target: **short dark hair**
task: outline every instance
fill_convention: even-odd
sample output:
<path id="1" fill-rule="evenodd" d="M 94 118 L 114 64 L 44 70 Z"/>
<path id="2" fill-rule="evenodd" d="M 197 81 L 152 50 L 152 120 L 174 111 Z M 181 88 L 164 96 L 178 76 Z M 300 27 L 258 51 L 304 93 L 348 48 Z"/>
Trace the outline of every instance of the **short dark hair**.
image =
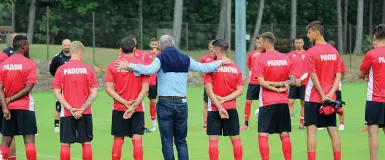
<path id="1" fill-rule="evenodd" d="M 332 40 L 328 40 L 330 41 L 327 41 L 327 43 L 334 47 L 336 46 L 336 42 Z"/>
<path id="2" fill-rule="evenodd" d="M 13 40 L 13 44 L 12 45 L 15 50 L 17 50 L 24 44 L 28 41 L 28 38 L 24 35 L 16 35 Z"/>
<path id="3" fill-rule="evenodd" d="M 135 47 L 135 43 L 133 39 L 128 37 L 126 37 L 122 39 L 120 43 L 120 48 L 122 49 L 123 53 L 128 54 L 126 53 L 131 53 L 133 52 Z"/>
<path id="4" fill-rule="evenodd" d="M 155 38 L 151 38 L 150 41 L 150 42 L 155 41 L 159 41 Z"/>
<path id="5" fill-rule="evenodd" d="M 265 32 L 261 34 L 258 36 L 258 37 L 263 39 L 269 42 L 269 43 L 274 45 L 276 41 L 275 35 L 271 32 Z"/>
<path id="6" fill-rule="evenodd" d="M 380 24 L 378 25 L 374 28 L 372 35 L 373 34 L 376 38 L 378 40 L 384 40 L 385 38 L 385 24 Z"/>
<path id="7" fill-rule="evenodd" d="M 218 48 L 222 51 L 227 51 L 229 47 L 229 45 L 227 41 L 220 39 L 216 39 L 218 40 L 214 40 L 212 43 L 213 47 Z"/>
<path id="8" fill-rule="evenodd" d="M 304 36 L 300 35 L 297 35 L 295 38 L 295 40 L 300 39 L 304 40 Z"/>
<path id="9" fill-rule="evenodd" d="M 321 35 L 324 35 L 324 28 L 321 23 L 320 21 L 315 21 L 311 22 L 311 23 L 307 25 L 306 30 L 312 29 L 314 31 L 319 31 Z"/>

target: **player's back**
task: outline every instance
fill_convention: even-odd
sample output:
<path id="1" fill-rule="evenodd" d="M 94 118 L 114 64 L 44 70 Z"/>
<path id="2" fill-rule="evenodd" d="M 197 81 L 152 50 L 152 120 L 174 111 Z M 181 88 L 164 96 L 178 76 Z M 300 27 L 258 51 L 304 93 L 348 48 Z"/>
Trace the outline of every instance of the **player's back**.
<path id="1" fill-rule="evenodd" d="M 243 80 L 242 73 L 239 68 L 236 64 L 230 64 L 226 65 L 223 65 L 219 68 L 218 68 L 217 72 L 209 73 L 205 75 L 205 84 L 207 83 L 211 83 L 213 87 L 213 91 L 215 95 L 219 96 L 224 97 L 230 94 L 236 90 L 238 85 L 239 86 L 243 86 Z M 236 107 L 236 99 L 229 101 L 221 105 L 226 109 L 230 109 Z M 212 106 L 214 106 L 213 103 Z"/>
<path id="2" fill-rule="evenodd" d="M 263 77 L 265 81 L 276 82 L 282 82 L 287 80 L 290 74 L 292 74 L 291 61 L 288 56 L 279 52 L 275 50 L 273 51 L 268 51 L 261 54 L 256 63 L 254 67 L 253 67 L 256 73 L 257 77 Z M 287 103 L 288 99 L 287 92 L 278 93 L 267 89 L 263 87 L 260 93 L 260 106 L 268 106 L 274 104 Z"/>
<path id="3" fill-rule="evenodd" d="M 288 57 L 288 56 L 279 52 L 274 50 L 275 51 L 268 51 L 264 53 L 262 53 L 258 60 L 260 65 L 260 63 L 265 66 L 263 72 L 263 76 L 265 81 L 279 82 L 287 80 L 290 73 L 291 67 L 291 61 Z"/>
<path id="4" fill-rule="evenodd" d="M 308 50 L 308 63 L 312 63 L 309 67 L 311 68 L 310 73 L 314 72 L 316 73 L 321 86 L 321 87 L 325 93 L 328 93 L 332 87 L 335 77 L 336 73 L 341 71 L 340 70 L 341 66 L 340 65 L 340 56 L 337 50 L 329 44 L 316 44 L 315 46 Z M 311 65 L 313 64 L 314 66 Z"/>
<path id="5" fill-rule="evenodd" d="M 201 57 L 200 62 L 201 63 L 209 63 L 214 61 L 214 56 L 209 53 Z"/>
<path id="6" fill-rule="evenodd" d="M 0 51 L 0 63 L 4 62 L 8 57 L 8 55 L 3 52 Z"/>
<path id="7" fill-rule="evenodd" d="M 132 71 L 120 70 L 119 70 L 114 66 L 116 59 L 110 63 L 106 77 L 106 82 L 112 81 L 115 85 L 114 88 L 117 93 L 124 99 L 128 101 L 130 101 L 135 100 L 141 91 L 142 89 L 142 84 L 144 81 L 148 81 L 149 77 L 150 76 L 135 76 L 133 72 Z M 145 63 L 145 62 L 137 57 L 127 56 L 122 56 L 116 60 L 124 60 L 123 59 L 129 62 L 130 63 L 141 64 Z M 115 107 L 118 108 L 124 108 L 126 107 L 116 101 L 114 101 Z M 140 110 L 142 107 L 141 103 L 138 107 Z"/>
<path id="8" fill-rule="evenodd" d="M 96 76 L 94 71 L 91 66 L 86 64 L 80 60 L 71 60 L 59 67 L 55 76 L 55 81 L 60 79 L 61 85 L 62 90 L 64 97 L 71 106 L 76 108 L 80 108 L 85 102 L 90 93 L 90 88 L 94 88 L 97 83 Z M 91 109 L 89 107 L 87 110 Z"/>
<path id="9" fill-rule="evenodd" d="M 368 87 L 367 100 L 372 101 L 381 102 L 385 102 L 385 82 L 384 84 L 385 76 L 385 46 L 379 46 L 372 50 L 367 53 L 366 57 L 371 58 L 366 61 L 371 61 L 372 64 L 369 73 Z"/>
<path id="10" fill-rule="evenodd" d="M 21 54 L 14 54 L 4 61 L 1 65 L 1 73 L 2 77 L 1 77 L 4 87 L 5 97 L 9 97 L 14 95 L 20 91 L 25 88 L 26 84 L 30 83 L 33 84 L 37 83 L 36 76 L 37 68 L 35 62 L 27 58 Z M 8 107 L 11 109 L 13 106 L 20 107 L 26 107 L 33 104 L 33 99 L 29 94 L 17 101 L 10 103 Z M 21 109 L 23 108 L 18 108 Z"/>

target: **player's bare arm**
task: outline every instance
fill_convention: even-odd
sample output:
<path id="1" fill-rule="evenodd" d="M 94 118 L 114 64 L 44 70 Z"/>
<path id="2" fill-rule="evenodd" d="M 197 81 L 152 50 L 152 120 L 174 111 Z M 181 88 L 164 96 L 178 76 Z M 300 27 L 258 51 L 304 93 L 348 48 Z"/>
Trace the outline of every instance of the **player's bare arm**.
<path id="1" fill-rule="evenodd" d="M 206 91 L 208 96 L 212 102 L 217 108 L 219 112 L 222 119 L 228 119 L 229 117 L 227 112 L 222 106 L 213 91 L 213 87 L 211 83 L 206 83 L 205 86 Z"/>
<path id="2" fill-rule="evenodd" d="M 10 97 L 9 97 L 8 101 L 11 102 L 18 100 L 21 98 L 22 98 L 29 94 L 32 90 L 34 86 L 34 84 L 26 84 L 26 86 L 24 88 L 14 95 Z"/>
<path id="3" fill-rule="evenodd" d="M 326 96 L 328 98 L 332 98 L 339 86 L 339 84 L 341 80 L 341 73 L 336 73 L 333 83 L 333 85 L 330 91 Z"/>
<path id="4" fill-rule="evenodd" d="M 4 89 L 4 85 L 2 84 L 0 84 L 0 100 L 2 105 L 3 113 L 3 117 L 7 120 L 9 120 L 11 117 L 11 115 L 8 109 L 7 103 L 5 97 Z"/>
<path id="5" fill-rule="evenodd" d="M 243 88 L 245 88 L 241 85 L 238 85 L 235 91 L 228 95 L 224 97 L 223 96 L 223 101 L 225 102 L 233 100 L 239 97 L 243 94 Z"/>
<path id="6" fill-rule="evenodd" d="M 365 73 L 361 71 L 359 71 L 358 76 L 358 78 L 362 79 L 366 79 L 365 78 L 368 74 L 369 73 Z"/>
<path id="7" fill-rule="evenodd" d="M 267 80 L 266 82 L 263 77 L 258 77 L 258 80 L 261 86 L 267 89 L 272 91 L 279 92 L 278 88 L 275 87 L 271 85 L 270 84 Z"/>
<path id="8" fill-rule="evenodd" d="M 108 95 L 112 97 L 115 100 L 122 104 L 126 104 L 125 105 L 127 104 L 132 105 L 132 104 L 134 101 L 129 102 L 123 98 L 115 91 L 114 86 L 115 84 L 112 82 L 106 82 L 105 85 L 105 89 Z"/>
<path id="9" fill-rule="evenodd" d="M 97 93 L 97 88 L 90 88 L 90 94 L 87 99 L 85 103 L 83 105 L 80 111 L 76 113 L 78 115 L 75 117 L 79 118 L 81 117 L 85 110 L 87 110 L 89 106 L 93 103 L 97 96 L 98 92 Z"/>
<path id="10" fill-rule="evenodd" d="M 130 106 L 125 106 L 129 108 L 125 111 L 124 116 L 125 119 L 131 118 L 132 114 L 134 113 L 137 108 L 137 106 L 141 103 L 142 103 L 143 100 L 148 93 L 149 89 L 149 84 L 148 82 L 144 82 L 143 84 L 142 82 L 142 87 L 141 91 L 137 97 L 134 101 L 134 103 Z"/>
<path id="11" fill-rule="evenodd" d="M 323 92 L 321 87 L 320 84 L 318 77 L 316 74 L 317 73 L 310 73 L 310 76 L 312 80 L 313 84 L 313 85 L 318 93 L 319 93 L 320 96 L 322 101 L 326 99 L 326 96 L 324 92 Z"/>

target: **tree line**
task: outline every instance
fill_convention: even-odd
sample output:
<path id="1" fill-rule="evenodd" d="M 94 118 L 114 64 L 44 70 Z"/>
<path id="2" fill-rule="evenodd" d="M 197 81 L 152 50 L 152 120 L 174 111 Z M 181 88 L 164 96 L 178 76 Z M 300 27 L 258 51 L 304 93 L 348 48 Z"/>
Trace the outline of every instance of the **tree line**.
<path id="1" fill-rule="evenodd" d="M 235 20 L 234 0 L 196 0 L 192 1 L 184 0 L 133 0 L 129 1 L 111 0 L 0 0 L 0 24 L 11 25 L 12 15 L 12 9 L 14 14 L 14 31 L 26 33 L 33 43 L 46 43 L 47 16 L 48 12 L 50 44 L 59 44 L 62 39 L 69 38 L 83 41 L 88 46 L 92 45 L 92 37 L 93 17 L 95 21 L 96 47 L 102 47 L 115 48 L 120 38 L 130 35 L 135 35 L 139 42 L 138 47 L 147 49 L 149 40 L 157 35 L 158 29 L 168 28 L 176 40 L 176 44 L 181 48 L 186 48 L 188 43 L 189 49 L 203 49 L 207 47 L 207 41 L 213 39 L 224 39 L 234 46 L 231 42 L 234 38 Z M 247 33 L 252 35 L 248 45 L 249 50 L 255 48 L 254 39 L 260 32 L 272 30 L 278 38 L 294 38 L 297 34 L 306 35 L 305 26 L 312 21 L 319 20 L 325 25 L 326 37 L 337 42 L 338 49 L 341 53 L 348 52 L 347 42 L 352 38 L 354 45 L 354 53 L 360 53 L 370 48 L 370 35 L 374 25 L 385 22 L 385 0 L 290 0 L 247 0 L 246 12 Z M 352 28 L 353 36 L 349 37 L 350 23 Z"/>

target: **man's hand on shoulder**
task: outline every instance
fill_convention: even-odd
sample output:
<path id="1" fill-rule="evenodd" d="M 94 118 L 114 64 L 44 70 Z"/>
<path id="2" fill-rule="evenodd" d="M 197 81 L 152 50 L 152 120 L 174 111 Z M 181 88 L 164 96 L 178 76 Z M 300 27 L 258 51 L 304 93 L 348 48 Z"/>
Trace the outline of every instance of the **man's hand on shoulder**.
<path id="1" fill-rule="evenodd" d="M 129 70 L 129 64 L 130 64 L 127 60 L 123 59 L 124 60 L 116 60 L 115 63 L 115 68 L 116 66 L 118 70 Z"/>

